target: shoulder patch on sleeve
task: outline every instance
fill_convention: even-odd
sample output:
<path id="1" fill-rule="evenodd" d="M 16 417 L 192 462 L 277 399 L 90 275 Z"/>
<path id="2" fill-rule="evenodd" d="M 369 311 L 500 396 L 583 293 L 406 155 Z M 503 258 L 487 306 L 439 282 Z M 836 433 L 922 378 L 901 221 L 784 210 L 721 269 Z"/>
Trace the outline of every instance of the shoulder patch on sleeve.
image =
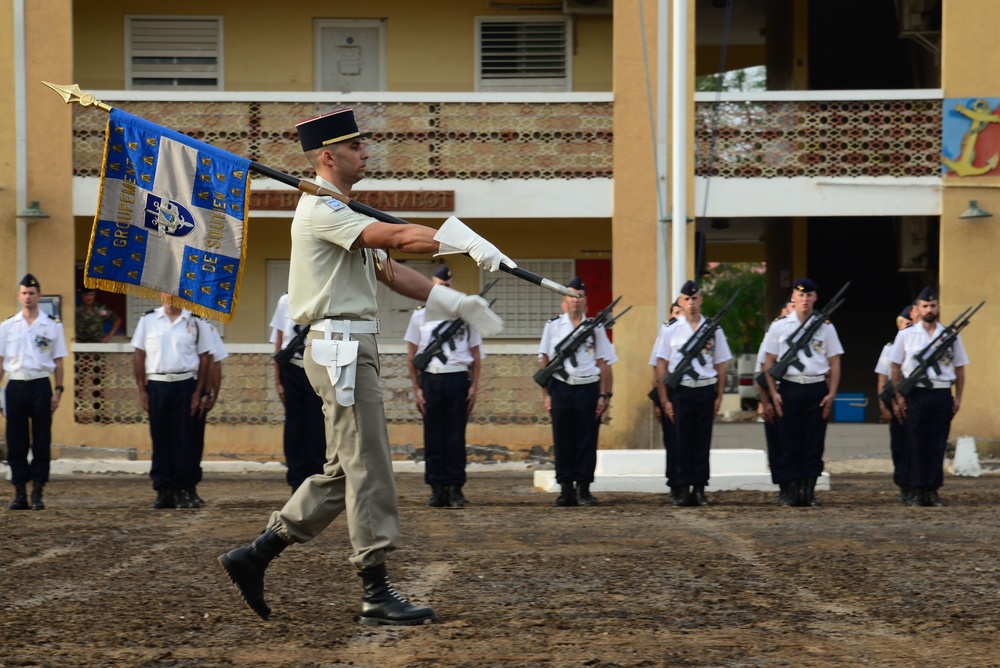
<path id="1" fill-rule="evenodd" d="M 346 205 L 338 199 L 332 197 L 324 202 L 324 203 L 333 210 L 336 211 L 346 208 Z"/>

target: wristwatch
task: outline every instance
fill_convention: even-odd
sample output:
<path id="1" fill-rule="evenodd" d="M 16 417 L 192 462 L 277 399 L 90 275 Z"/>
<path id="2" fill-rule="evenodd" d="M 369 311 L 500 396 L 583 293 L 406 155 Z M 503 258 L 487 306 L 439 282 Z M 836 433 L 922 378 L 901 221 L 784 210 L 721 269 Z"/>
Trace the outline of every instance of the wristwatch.
<path id="1" fill-rule="evenodd" d="M 64 386 L 60 385 L 56 385 L 58 386 L 55 386 L 54 390 L 61 393 L 64 392 Z"/>
<path id="2" fill-rule="evenodd" d="M 613 397 L 613 393 L 608 392 L 610 393 L 603 393 L 599 394 L 599 398 L 606 398 L 609 400 Z"/>

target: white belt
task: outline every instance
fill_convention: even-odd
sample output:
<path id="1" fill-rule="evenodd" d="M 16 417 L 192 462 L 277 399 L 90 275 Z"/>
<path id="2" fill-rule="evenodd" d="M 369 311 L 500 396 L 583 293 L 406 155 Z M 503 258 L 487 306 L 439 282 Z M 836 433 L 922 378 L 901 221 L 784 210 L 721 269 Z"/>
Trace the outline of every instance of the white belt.
<path id="1" fill-rule="evenodd" d="M 556 378 L 569 385 L 585 385 L 594 383 L 600 381 L 600 374 L 582 377 L 574 376 L 568 376 L 564 379 Z"/>
<path id="2" fill-rule="evenodd" d="M 147 374 L 147 380 L 166 382 L 176 382 L 196 378 L 196 374 L 193 372 L 183 372 L 181 373 L 151 374 Z"/>
<path id="3" fill-rule="evenodd" d="M 28 381 L 47 378 L 51 375 L 52 371 L 12 371 L 7 374 L 9 379 L 9 380 L 22 381 Z"/>
<path id="4" fill-rule="evenodd" d="M 436 374 L 442 374 L 462 372 L 468 372 L 468 367 L 464 365 L 451 365 L 429 366 L 422 370 L 427 373 Z"/>
<path id="5" fill-rule="evenodd" d="M 826 380 L 826 375 L 796 375 L 794 376 L 785 376 L 780 380 L 793 382 L 799 384 L 812 384 L 822 382 Z"/>
<path id="6" fill-rule="evenodd" d="M 685 379 L 680 381 L 680 385 L 690 388 L 698 388 L 707 386 L 717 384 L 718 378 L 714 378 L 698 379 L 699 380 Z"/>
<path id="7" fill-rule="evenodd" d="M 951 381 L 931 381 L 930 389 L 949 389 L 953 386 Z M 920 387 L 919 383 L 917 387 Z"/>
<path id="8" fill-rule="evenodd" d="M 292 357 L 288 362 L 300 368 L 304 368 L 304 363 L 302 359 Z"/>
<path id="9" fill-rule="evenodd" d="M 359 320 L 337 319 L 329 317 L 322 321 L 312 324 L 312 330 L 322 332 L 328 328 L 330 332 L 348 335 L 353 334 L 380 334 L 380 320 Z"/>

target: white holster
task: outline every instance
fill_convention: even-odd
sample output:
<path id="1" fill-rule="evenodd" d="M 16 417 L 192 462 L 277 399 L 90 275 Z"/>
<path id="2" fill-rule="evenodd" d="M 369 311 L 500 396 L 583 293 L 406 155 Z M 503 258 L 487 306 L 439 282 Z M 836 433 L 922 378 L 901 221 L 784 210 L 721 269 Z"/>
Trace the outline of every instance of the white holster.
<path id="1" fill-rule="evenodd" d="M 332 339 L 333 331 L 332 320 L 326 320 L 323 324 L 324 338 L 312 340 L 312 357 L 315 362 L 326 367 L 335 390 L 338 404 L 346 407 L 354 405 L 355 401 L 354 393 L 356 381 L 356 371 L 359 342 L 350 340 L 350 321 L 337 321 L 338 329 L 342 329 L 342 339 Z"/>

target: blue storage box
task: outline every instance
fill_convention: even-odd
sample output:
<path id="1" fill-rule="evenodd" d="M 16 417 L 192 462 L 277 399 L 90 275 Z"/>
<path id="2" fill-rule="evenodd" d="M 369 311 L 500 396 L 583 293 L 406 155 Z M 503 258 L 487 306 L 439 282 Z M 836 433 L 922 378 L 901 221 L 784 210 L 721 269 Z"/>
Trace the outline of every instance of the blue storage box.
<path id="1" fill-rule="evenodd" d="M 835 422 L 863 422 L 867 403 L 867 399 L 864 394 L 858 393 L 840 393 L 835 396 L 835 400 L 833 410 L 833 418 Z"/>

